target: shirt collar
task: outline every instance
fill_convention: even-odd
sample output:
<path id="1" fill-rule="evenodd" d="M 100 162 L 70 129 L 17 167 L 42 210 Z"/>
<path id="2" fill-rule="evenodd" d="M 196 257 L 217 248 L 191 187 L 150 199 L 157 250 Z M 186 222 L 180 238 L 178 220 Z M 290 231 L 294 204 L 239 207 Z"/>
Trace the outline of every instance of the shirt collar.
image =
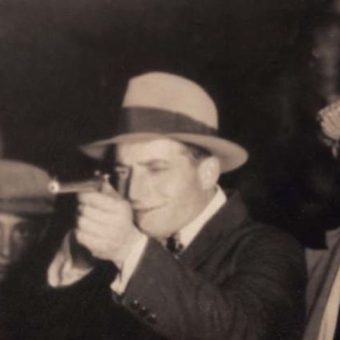
<path id="1" fill-rule="evenodd" d="M 184 249 L 189 246 L 189 245 L 211 217 L 227 202 L 227 198 L 221 187 L 217 185 L 216 188 L 216 192 L 214 196 L 207 205 L 198 216 L 176 234 L 176 238 L 180 243 Z"/>

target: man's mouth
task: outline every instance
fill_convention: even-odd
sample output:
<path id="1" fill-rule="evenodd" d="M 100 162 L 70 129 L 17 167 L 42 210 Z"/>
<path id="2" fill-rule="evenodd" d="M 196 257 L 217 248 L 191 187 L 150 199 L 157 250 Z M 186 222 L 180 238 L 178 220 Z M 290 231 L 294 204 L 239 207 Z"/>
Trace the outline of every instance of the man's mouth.
<path id="1" fill-rule="evenodd" d="M 142 209 L 137 209 L 136 212 L 139 213 L 146 213 L 155 209 L 157 208 L 144 208 Z"/>
<path id="2" fill-rule="evenodd" d="M 149 207 L 141 208 L 137 208 L 133 209 L 134 213 L 138 216 L 147 214 L 148 213 L 159 209 L 163 207 L 163 205 L 159 206 Z"/>

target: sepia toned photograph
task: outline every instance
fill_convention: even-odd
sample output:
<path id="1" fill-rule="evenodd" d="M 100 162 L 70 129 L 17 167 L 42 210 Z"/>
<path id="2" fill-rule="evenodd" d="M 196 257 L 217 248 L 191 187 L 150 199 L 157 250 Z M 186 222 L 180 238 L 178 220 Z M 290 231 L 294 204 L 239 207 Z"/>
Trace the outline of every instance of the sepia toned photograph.
<path id="1" fill-rule="evenodd" d="M 0 340 L 340 340 L 340 0 L 169 0 L 0 0 Z"/>

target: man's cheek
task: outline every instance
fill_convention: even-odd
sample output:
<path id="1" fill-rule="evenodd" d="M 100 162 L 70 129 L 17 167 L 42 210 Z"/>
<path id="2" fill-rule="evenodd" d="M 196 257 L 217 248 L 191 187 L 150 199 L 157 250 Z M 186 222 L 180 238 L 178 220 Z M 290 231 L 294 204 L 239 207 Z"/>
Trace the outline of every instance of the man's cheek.
<path id="1" fill-rule="evenodd" d="M 168 180 L 164 181 L 163 181 L 156 186 L 159 197 L 171 199 L 176 197 L 181 196 L 182 193 L 185 192 L 186 183 L 182 181 L 174 181 L 173 179 L 169 178 Z"/>

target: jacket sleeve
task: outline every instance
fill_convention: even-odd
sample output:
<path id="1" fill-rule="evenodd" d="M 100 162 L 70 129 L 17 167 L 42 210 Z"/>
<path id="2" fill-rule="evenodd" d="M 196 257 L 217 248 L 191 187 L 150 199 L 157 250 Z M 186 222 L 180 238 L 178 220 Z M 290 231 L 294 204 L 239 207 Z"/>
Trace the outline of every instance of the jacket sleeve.
<path id="1" fill-rule="evenodd" d="M 188 340 L 201 339 L 240 339 L 244 340 L 257 339 L 299 339 L 303 315 L 303 298 L 305 282 L 305 271 L 303 253 L 298 244 L 287 235 L 273 229 L 257 228 L 239 241 L 237 247 L 232 252 L 225 249 L 222 242 L 213 250 L 214 255 L 210 256 L 209 265 L 202 264 L 200 268 L 192 268 L 185 262 L 175 258 L 159 244 L 150 240 L 143 257 L 129 283 L 121 302 L 137 318 L 150 325 L 153 329 L 169 339 L 184 339 Z"/>

